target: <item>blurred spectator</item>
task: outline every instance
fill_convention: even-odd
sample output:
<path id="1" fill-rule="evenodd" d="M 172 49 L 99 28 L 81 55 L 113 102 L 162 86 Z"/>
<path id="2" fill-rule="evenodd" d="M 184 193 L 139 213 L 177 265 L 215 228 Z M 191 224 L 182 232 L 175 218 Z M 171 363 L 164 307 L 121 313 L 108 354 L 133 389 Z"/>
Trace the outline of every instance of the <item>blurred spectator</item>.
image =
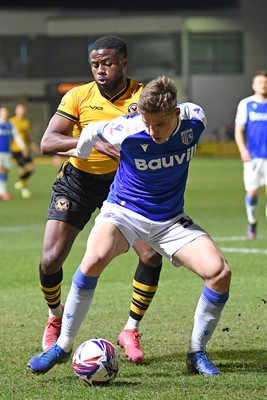
<path id="1" fill-rule="evenodd" d="M 26 147 L 18 133 L 14 125 L 8 121 L 9 111 L 7 107 L 1 105 L 0 110 L 0 199 L 8 201 L 11 200 L 11 195 L 7 191 L 7 185 L 8 173 L 10 168 L 11 152 L 11 141 L 14 140 L 18 147 L 23 157 L 27 157 L 28 153 Z"/>
<path id="2" fill-rule="evenodd" d="M 31 124 L 29 119 L 25 116 L 27 111 L 25 104 L 18 104 L 15 109 L 15 115 L 10 118 L 10 122 L 15 126 L 22 140 L 28 151 L 28 155 L 24 156 L 16 142 L 13 139 L 11 146 L 12 155 L 16 162 L 18 166 L 18 171 L 19 179 L 14 186 L 16 190 L 21 190 L 21 194 L 22 198 L 27 198 L 31 197 L 31 193 L 28 188 L 28 181 L 29 177 L 33 174 L 35 170 L 35 166 L 33 156 L 34 153 L 39 153 L 39 149 L 37 145 L 31 140 L 30 133 Z"/>

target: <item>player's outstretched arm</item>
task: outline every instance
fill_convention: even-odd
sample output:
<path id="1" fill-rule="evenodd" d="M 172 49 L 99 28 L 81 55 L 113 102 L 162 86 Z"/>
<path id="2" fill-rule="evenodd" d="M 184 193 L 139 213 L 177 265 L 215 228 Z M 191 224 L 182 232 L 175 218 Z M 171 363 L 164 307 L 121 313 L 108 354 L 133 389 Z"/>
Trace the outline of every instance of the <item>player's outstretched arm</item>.
<path id="1" fill-rule="evenodd" d="M 66 152 L 58 152 L 58 155 L 65 156 L 72 156 L 84 159 L 90 155 L 92 148 L 96 146 L 98 150 L 100 143 L 97 146 L 97 142 L 103 141 L 103 144 L 109 145 L 111 150 L 112 145 L 117 146 L 118 149 L 114 149 L 112 150 L 116 158 L 119 153 L 118 150 L 120 147 L 120 143 L 121 139 L 119 132 L 115 131 L 113 123 L 116 120 L 116 127 L 118 118 L 114 120 L 109 122 L 93 122 L 87 125 L 82 131 L 76 148 L 71 149 Z"/>
<path id="2" fill-rule="evenodd" d="M 76 147 L 78 142 L 78 138 L 72 136 L 72 132 L 74 123 L 68 119 L 61 116 L 55 114 L 51 119 L 42 138 L 40 146 L 42 154 L 48 155 L 53 154 L 57 154 L 60 152 L 65 152 Z"/>

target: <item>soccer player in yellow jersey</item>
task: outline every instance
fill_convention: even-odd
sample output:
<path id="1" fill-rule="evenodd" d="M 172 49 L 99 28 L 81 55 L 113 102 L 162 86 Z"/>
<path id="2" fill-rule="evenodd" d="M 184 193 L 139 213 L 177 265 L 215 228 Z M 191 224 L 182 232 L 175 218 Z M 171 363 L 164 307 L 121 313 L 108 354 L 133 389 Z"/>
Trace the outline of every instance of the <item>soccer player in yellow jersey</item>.
<path id="1" fill-rule="evenodd" d="M 34 150 L 34 152 L 38 152 L 38 146 L 31 140 L 30 133 L 31 124 L 29 119 L 26 116 L 26 106 L 23 104 L 17 104 L 15 111 L 15 115 L 10 118 L 10 122 L 15 126 L 21 138 L 29 153 L 27 157 L 24 157 L 20 149 L 14 139 L 11 144 L 12 157 L 16 160 L 18 167 L 19 181 L 15 183 L 15 189 L 21 190 L 21 194 L 22 198 L 27 198 L 31 197 L 31 193 L 28 188 L 28 181 L 29 177 L 33 174 L 35 170 L 35 166 L 32 154 L 31 155 L 30 150 Z"/>
<path id="2" fill-rule="evenodd" d="M 88 159 L 84 160 L 71 157 L 65 161 L 58 172 L 50 202 L 45 230 L 40 266 L 40 285 L 49 309 L 49 316 L 43 336 L 42 344 L 43 350 L 47 350 L 54 344 L 60 333 L 64 307 L 61 303 L 61 284 L 63 277 L 63 264 L 77 236 L 91 218 L 93 212 L 100 207 L 107 196 L 119 162 L 119 153 L 112 145 L 102 142 L 98 142 Z M 136 111 L 139 97 L 144 85 L 128 77 L 126 71 L 128 62 L 127 49 L 125 42 L 121 38 L 114 36 L 104 36 L 95 41 L 90 49 L 89 59 L 94 81 L 74 88 L 64 95 L 55 114 L 50 121 L 41 142 L 41 149 L 44 154 L 56 154 L 76 147 L 81 131 L 87 124 L 93 121 L 108 120 L 121 115 L 130 114 Z M 163 258 L 145 243 L 138 241 L 134 247 L 139 257 L 139 261 L 133 282 L 133 292 L 129 318 L 117 341 L 125 350 L 126 357 L 136 363 L 141 363 L 143 359 L 143 353 L 140 346 L 140 335 L 138 331 L 139 324 L 146 310 L 149 306 L 157 289 Z"/>

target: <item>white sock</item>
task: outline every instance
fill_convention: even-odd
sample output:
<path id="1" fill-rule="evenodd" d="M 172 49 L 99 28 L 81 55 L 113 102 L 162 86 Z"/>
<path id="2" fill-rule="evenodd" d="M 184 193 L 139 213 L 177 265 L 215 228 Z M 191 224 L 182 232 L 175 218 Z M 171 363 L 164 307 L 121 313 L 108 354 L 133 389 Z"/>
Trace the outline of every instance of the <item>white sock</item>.
<path id="1" fill-rule="evenodd" d="M 7 185 L 6 180 L 0 180 L 0 194 L 3 194 L 7 192 Z"/>
<path id="2" fill-rule="evenodd" d="M 210 302 L 203 298 L 203 294 L 199 300 L 198 304 L 195 311 L 194 321 L 194 325 L 190 343 L 189 352 L 205 351 L 206 345 L 210 339 L 217 326 L 221 316 L 221 314 L 225 304 L 223 303 L 214 303 Z"/>
<path id="3" fill-rule="evenodd" d="M 246 196 L 245 202 L 246 208 L 247 218 L 249 223 L 251 224 L 255 224 L 257 221 L 258 200 L 258 197 L 256 197 L 252 199 L 247 195 Z"/>
<path id="4" fill-rule="evenodd" d="M 62 317 L 62 313 L 63 313 L 62 309 L 62 305 L 60 304 L 59 306 L 53 309 L 50 309 L 49 307 L 49 317 L 54 317 L 58 319 L 61 319 Z"/>
<path id="5" fill-rule="evenodd" d="M 78 288 L 76 284 L 73 282 L 66 301 L 62 321 L 62 325 L 60 337 L 58 338 L 57 343 L 65 352 L 69 352 L 72 348 L 74 340 L 83 321 L 87 314 L 91 304 L 94 294 L 95 289 L 86 290 Z"/>
<path id="6" fill-rule="evenodd" d="M 129 316 L 128 320 L 124 328 L 124 330 L 128 330 L 133 329 L 138 330 L 138 328 L 140 323 L 141 322 L 134 319 L 130 316 Z"/>

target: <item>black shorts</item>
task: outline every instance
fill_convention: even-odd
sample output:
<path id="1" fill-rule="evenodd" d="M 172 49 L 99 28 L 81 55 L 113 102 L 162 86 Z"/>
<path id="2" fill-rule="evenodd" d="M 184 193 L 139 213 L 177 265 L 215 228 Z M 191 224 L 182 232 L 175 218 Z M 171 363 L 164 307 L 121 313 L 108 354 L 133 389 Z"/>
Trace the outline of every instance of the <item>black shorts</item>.
<path id="1" fill-rule="evenodd" d="M 24 167 L 26 164 L 31 163 L 32 163 L 33 159 L 32 156 L 29 155 L 26 157 L 25 158 L 21 152 L 12 152 L 12 156 L 16 161 L 18 166 Z"/>
<path id="2" fill-rule="evenodd" d="M 110 186 L 113 181 L 116 171 L 107 174 L 97 175 L 92 174 L 79 170 L 67 161 L 59 169 L 56 180 L 52 186 L 53 190 L 48 210 L 47 219 L 50 220 L 57 220 L 66 222 L 82 230 L 89 220 L 96 209 L 100 209 L 104 200 L 106 200 Z"/>

